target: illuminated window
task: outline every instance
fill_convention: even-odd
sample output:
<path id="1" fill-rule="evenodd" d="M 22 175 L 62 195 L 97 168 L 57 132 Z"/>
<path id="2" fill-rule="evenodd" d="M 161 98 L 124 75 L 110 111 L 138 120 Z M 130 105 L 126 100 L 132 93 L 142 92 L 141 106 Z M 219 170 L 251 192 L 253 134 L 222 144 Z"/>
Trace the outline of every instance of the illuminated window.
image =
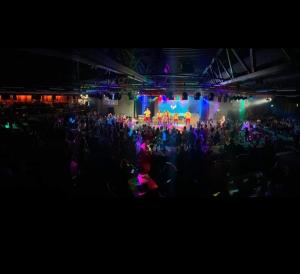
<path id="1" fill-rule="evenodd" d="M 67 96 L 62 96 L 56 95 L 55 97 L 55 101 L 61 103 L 67 102 Z"/>
<path id="2" fill-rule="evenodd" d="M 49 102 L 47 103 L 52 102 L 52 96 L 50 95 L 43 95 L 42 98 L 43 103 L 44 102 Z"/>
<path id="3" fill-rule="evenodd" d="M 32 98 L 32 96 L 30 95 L 18 95 L 16 96 L 17 102 L 24 102 L 22 103 L 27 102 L 31 102 Z"/>

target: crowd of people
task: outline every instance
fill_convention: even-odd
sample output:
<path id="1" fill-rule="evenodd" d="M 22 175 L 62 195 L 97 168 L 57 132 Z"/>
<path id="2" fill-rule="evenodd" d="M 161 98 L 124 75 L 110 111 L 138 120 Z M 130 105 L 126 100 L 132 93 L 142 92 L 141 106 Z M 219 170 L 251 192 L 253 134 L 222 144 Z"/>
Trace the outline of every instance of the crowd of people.
<path id="1" fill-rule="evenodd" d="M 73 197 L 84 195 L 98 195 L 102 197 L 193 197 L 225 197 L 229 196 L 248 197 L 286 196 L 300 194 L 294 177 L 298 170 L 277 155 L 287 152 L 297 154 L 299 150 L 299 126 L 295 120 L 277 120 L 273 117 L 258 120 L 238 121 L 226 119 L 219 121 L 199 121 L 195 127 L 188 125 L 181 130 L 172 125 L 154 125 L 150 123 L 138 123 L 135 119 L 123 115 L 101 114 L 93 110 L 76 113 L 56 114 L 30 122 L 26 116 L 16 121 L 11 120 L 9 124 L 16 123 L 16 127 L 6 127 L 7 121 L 3 121 L 1 125 L 1 177 L 7 182 L 7 186 L 18 185 L 27 178 L 31 183 L 32 187 L 56 189 Z"/>

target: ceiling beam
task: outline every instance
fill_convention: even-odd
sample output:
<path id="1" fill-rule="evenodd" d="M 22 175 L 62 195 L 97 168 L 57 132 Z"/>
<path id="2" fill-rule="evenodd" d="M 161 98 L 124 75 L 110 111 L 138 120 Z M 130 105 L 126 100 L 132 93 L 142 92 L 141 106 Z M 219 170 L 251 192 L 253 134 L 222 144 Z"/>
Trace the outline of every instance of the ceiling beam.
<path id="1" fill-rule="evenodd" d="M 236 49 L 231 48 L 232 51 L 238 61 L 245 71 L 247 71 L 247 73 L 251 73 L 250 72 L 248 68 L 241 58 L 239 56 L 235 50 Z"/>
<path id="2" fill-rule="evenodd" d="M 287 61 L 291 61 L 291 59 L 289 55 L 285 49 L 283 48 L 281 48 L 282 51 L 287 60 Z"/>
<path id="3" fill-rule="evenodd" d="M 217 69 L 218 67 L 219 78 L 222 79 L 223 78 L 222 75 L 219 65 L 218 59 L 216 59 Z"/>
<path id="4" fill-rule="evenodd" d="M 223 86 L 226 85 L 236 83 L 243 82 L 256 79 L 258 78 L 265 77 L 271 75 L 273 75 L 289 68 L 290 66 L 290 64 L 284 64 L 276 66 L 275 66 L 252 73 L 238 77 L 223 82 L 219 84 Z"/>
<path id="5" fill-rule="evenodd" d="M 221 60 L 221 59 L 218 58 L 217 60 L 218 60 L 222 67 L 225 72 L 230 79 L 231 77 L 231 76 L 227 69 L 226 68 Z"/>
<path id="6" fill-rule="evenodd" d="M 228 49 L 226 47 L 226 53 L 228 60 L 230 71 L 232 80 L 234 77 L 234 75 L 231 63 L 231 61 Z"/>
<path id="7" fill-rule="evenodd" d="M 220 48 L 217 52 L 214 58 L 212 58 L 212 60 L 210 64 L 204 69 L 202 75 L 206 74 L 211 65 L 213 64 L 215 60 L 220 54 L 223 50 L 223 48 Z"/>
<path id="8" fill-rule="evenodd" d="M 71 60 L 79 62 L 83 64 L 89 65 L 109 71 L 118 74 L 124 74 L 137 81 L 142 82 L 146 82 L 146 78 L 133 70 L 123 65 L 118 63 L 109 57 L 99 52 L 94 51 L 94 53 L 83 50 L 77 53 L 63 53 L 58 50 L 48 49 L 37 49 L 23 48 L 19 50 L 37 54 L 48 56 L 55 57 L 67 60 Z"/>

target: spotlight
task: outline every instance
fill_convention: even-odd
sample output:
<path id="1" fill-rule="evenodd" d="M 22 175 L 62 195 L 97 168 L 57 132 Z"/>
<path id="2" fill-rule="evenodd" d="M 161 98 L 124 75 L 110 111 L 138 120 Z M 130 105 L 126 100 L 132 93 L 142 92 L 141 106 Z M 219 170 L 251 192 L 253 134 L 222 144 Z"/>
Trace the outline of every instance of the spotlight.
<path id="1" fill-rule="evenodd" d="M 197 92 L 194 96 L 195 101 L 196 100 L 199 100 L 201 96 L 200 92 Z"/>
<path id="2" fill-rule="evenodd" d="M 167 94 L 167 98 L 170 100 L 174 100 L 174 97 L 172 92 L 168 92 Z"/>
<path id="3" fill-rule="evenodd" d="M 185 92 L 183 92 L 182 95 L 182 100 L 188 100 L 188 94 Z"/>

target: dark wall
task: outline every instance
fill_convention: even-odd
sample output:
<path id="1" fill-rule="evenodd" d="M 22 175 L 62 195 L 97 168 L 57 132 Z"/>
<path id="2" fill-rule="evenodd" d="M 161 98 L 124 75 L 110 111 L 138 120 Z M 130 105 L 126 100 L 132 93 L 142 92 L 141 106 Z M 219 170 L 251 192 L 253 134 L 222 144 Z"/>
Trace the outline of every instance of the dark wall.
<path id="1" fill-rule="evenodd" d="M 92 79 L 98 76 L 98 71 L 93 70 L 88 66 L 81 64 L 79 66 L 79 78 L 77 71 L 77 65 L 74 61 L 34 54 L 14 49 L 0 49 L 0 86 L 18 86 L 31 87 L 49 85 L 57 85 L 59 86 L 67 84 L 71 85 L 79 81 L 77 80 Z"/>

